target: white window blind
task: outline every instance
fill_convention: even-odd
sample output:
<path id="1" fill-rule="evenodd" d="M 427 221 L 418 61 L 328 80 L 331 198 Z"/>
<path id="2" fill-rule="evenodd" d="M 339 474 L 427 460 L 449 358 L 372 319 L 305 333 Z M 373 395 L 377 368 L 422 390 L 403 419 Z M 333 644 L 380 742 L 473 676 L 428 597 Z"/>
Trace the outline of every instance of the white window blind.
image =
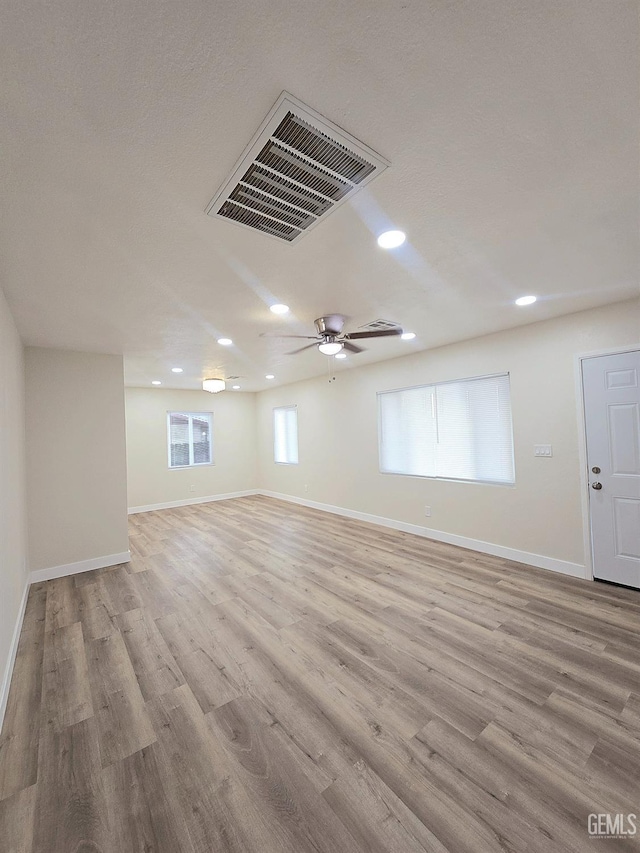
<path id="1" fill-rule="evenodd" d="M 490 483 L 514 484 L 515 478 L 509 374 L 503 374 L 378 393 L 380 470 L 384 473 L 392 473 Z"/>
<path id="2" fill-rule="evenodd" d="M 298 464 L 298 441 L 297 406 L 274 407 L 274 462 L 285 464 Z"/>
<path id="3" fill-rule="evenodd" d="M 198 413 L 168 412 L 168 433 L 169 467 L 173 468 L 212 464 L 212 413 Z"/>

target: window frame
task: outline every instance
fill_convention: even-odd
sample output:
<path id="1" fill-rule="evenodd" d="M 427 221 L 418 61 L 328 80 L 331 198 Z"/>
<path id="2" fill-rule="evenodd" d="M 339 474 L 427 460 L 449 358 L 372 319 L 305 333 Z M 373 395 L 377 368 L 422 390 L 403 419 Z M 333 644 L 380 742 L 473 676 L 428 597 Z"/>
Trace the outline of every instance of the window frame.
<path id="1" fill-rule="evenodd" d="M 168 470 L 184 470 L 192 468 L 200 468 L 214 465 L 213 420 L 213 412 L 209 411 L 203 411 L 197 412 L 178 410 L 167 410 L 167 462 Z M 171 465 L 171 415 L 182 415 L 188 417 L 188 431 L 189 463 L 185 465 Z M 193 417 L 200 418 L 207 416 L 209 423 L 209 435 L 210 461 L 204 462 L 194 462 L 194 456 L 193 425 Z"/>
<path id="2" fill-rule="evenodd" d="M 385 475 L 417 478 L 418 479 L 477 485 L 497 486 L 514 489 L 516 485 L 515 445 L 513 429 L 513 408 L 511 404 L 511 376 L 509 371 L 478 375 L 447 380 L 430 382 L 376 392 L 378 443 L 378 473 Z M 421 389 L 474 381 L 502 377 L 507 377 L 509 384 L 510 428 L 513 480 L 507 481 L 484 479 L 470 479 L 447 476 L 408 473 L 397 471 L 383 470 L 382 465 L 382 412 L 380 399 L 383 395 Z"/>
<path id="3" fill-rule="evenodd" d="M 274 406 L 273 409 L 273 460 L 275 465 L 299 465 L 299 441 L 298 418 L 298 408 L 297 404 L 288 404 L 290 405 Z M 289 411 L 291 410 L 295 412 L 296 426 L 296 461 L 280 461 L 276 459 L 276 411 Z"/>

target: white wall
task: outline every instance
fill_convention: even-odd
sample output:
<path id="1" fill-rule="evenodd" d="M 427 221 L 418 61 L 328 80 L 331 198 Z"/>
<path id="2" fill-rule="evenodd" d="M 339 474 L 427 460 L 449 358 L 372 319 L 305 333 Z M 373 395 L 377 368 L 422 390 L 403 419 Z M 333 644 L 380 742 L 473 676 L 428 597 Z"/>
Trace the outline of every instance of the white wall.
<path id="1" fill-rule="evenodd" d="M 26 348 L 26 414 L 28 520 L 30 566 L 32 570 L 45 569 L 127 553 L 128 549 L 123 361 L 121 356 L 83 353 L 36 348 Z"/>
<path id="2" fill-rule="evenodd" d="M 128 506 L 134 508 L 170 504 L 254 489 L 257 487 L 257 468 L 255 394 L 227 391 L 215 395 L 202 391 L 188 391 L 157 388 L 126 388 L 127 465 L 128 469 Z M 213 465 L 182 469 L 169 469 L 167 453 L 167 411 L 213 412 Z"/>
<path id="3" fill-rule="evenodd" d="M 4 295 L 0 289 L 0 726 L 2 720 L 8 689 L 7 678 L 11 661 L 12 641 L 27 580 L 25 468 L 24 413 L 24 374 L 23 347 Z"/>
<path id="4" fill-rule="evenodd" d="M 336 364 L 336 383 L 320 378 L 263 392 L 258 395 L 258 418 L 260 487 L 270 491 L 392 519 L 580 565 L 585 563 L 582 521 L 575 355 L 640 342 L 640 302 L 636 300 L 552 320 L 356 369 L 342 369 Z M 510 371 L 517 480 L 515 488 L 433 480 L 378 473 L 376 391 L 506 371 Z M 274 465 L 272 407 L 297 403 L 299 412 L 299 466 Z M 533 444 L 551 443 L 553 458 L 534 458 Z M 425 518 L 424 505 L 432 506 L 432 517 Z"/>

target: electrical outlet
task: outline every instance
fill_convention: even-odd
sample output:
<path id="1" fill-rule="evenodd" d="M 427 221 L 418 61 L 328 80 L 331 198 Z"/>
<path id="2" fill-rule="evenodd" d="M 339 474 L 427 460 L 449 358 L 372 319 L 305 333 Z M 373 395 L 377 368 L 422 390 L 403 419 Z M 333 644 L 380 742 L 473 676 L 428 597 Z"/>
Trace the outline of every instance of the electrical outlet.
<path id="1" fill-rule="evenodd" d="M 193 485 L 190 485 L 189 490 L 191 493 L 195 492 L 195 485 L 191 484 Z"/>
<path id="2" fill-rule="evenodd" d="M 304 484 L 304 492 L 307 493 L 309 489 L 308 484 Z"/>
<path id="3" fill-rule="evenodd" d="M 431 508 L 430 506 L 426 506 L 425 505 L 424 510 L 425 517 L 430 517 L 431 515 Z"/>

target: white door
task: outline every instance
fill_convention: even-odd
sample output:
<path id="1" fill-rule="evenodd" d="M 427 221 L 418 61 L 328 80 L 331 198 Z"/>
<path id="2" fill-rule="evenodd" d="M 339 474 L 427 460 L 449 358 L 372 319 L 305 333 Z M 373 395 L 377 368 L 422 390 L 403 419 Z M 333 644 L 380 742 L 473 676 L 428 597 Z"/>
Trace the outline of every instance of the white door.
<path id="1" fill-rule="evenodd" d="M 625 353 L 584 359 L 582 363 L 589 484 L 589 498 L 594 577 L 640 588 L 640 350 Z"/>

